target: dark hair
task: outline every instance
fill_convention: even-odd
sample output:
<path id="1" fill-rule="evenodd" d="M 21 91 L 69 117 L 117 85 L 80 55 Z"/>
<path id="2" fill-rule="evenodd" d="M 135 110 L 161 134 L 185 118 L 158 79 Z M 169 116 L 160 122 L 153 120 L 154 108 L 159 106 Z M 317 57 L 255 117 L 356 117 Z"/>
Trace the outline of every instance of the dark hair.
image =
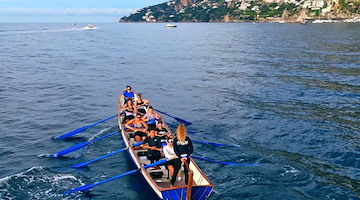
<path id="1" fill-rule="evenodd" d="M 156 129 L 152 127 L 148 129 L 149 132 L 153 130 L 156 131 Z"/>
<path id="2" fill-rule="evenodd" d="M 131 90 L 131 86 L 127 85 L 126 88 L 128 88 L 128 86 Z"/>

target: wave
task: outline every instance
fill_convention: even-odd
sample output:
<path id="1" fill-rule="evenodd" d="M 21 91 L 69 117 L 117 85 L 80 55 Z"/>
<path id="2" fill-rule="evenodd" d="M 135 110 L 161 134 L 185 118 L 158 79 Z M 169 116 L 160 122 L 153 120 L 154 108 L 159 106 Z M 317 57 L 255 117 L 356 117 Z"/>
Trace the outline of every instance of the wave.
<path id="1" fill-rule="evenodd" d="M 35 166 L 23 172 L 5 177 L 0 179 L 0 199 L 64 199 L 62 192 L 80 185 L 84 185 L 81 180 L 72 175 L 68 174 L 60 174 L 53 172 L 48 168 L 40 166 Z M 74 196 L 70 197 L 74 199 Z"/>

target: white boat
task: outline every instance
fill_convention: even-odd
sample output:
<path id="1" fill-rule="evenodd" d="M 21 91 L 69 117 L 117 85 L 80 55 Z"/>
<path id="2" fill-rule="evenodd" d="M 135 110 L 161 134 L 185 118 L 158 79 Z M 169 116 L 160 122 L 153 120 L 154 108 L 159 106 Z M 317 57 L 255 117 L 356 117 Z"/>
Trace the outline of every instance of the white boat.
<path id="1" fill-rule="evenodd" d="M 173 28 L 178 27 L 174 24 L 167 24 L 166 27 Z"/>

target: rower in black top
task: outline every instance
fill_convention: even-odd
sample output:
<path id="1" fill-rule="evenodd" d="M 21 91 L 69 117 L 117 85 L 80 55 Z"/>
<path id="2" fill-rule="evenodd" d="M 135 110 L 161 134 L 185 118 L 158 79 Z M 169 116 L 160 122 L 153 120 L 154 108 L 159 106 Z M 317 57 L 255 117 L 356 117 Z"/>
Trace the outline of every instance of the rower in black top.
<path id="1" fill-rule="evenodd" d="M 152 163 L 155 161 L 159 161 L 161 157 L 161 155 L 160 151 L 162 150 L 161 147 L 161 141 L 159 137 L 155 136 L 155 131 L 154 129 L 150 129 L 149 132 L 149 136 L 144 140 L 144 144 L 140 146 L 147 149 L 148 149 L 147 156 L 147 157 L 151 162 Z"/>

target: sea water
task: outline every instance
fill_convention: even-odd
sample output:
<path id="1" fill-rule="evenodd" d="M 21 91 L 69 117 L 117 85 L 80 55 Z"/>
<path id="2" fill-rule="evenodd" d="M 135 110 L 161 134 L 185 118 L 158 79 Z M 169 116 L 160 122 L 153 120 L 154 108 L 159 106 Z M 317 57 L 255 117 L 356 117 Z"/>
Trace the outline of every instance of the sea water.
<path id="1" fill-rule="evenodd" d="M 244 163 L 257 163 L 261 166 L 225 166 L 200 160 L 196 162 L 216 187 L 209 199 L 262 199 L 301 200 L 305 199 L 344 200 L 360 199 L 360 33 L 360 23 L 312 24 L 303 25 L 295 24 L 179 23 L 177 28 L 165 28 L 165 24 L 100 23 L 94 24 L 97 29 L 85 29 L 87 24 L 49 23 L 22 24 L 2 23 L 0 29 L 0 199 L 152 199 L 157 198 L 139 174 L 130 175 L 95 187 L 88 192 L 63 196 L 62 192 L 109 178 L 134 169 L 128 154 L 123 152 L 92 164 L 84 169 L 71 169 L 71 165 L 90 160 L 124 147 L 120 135 L 115 135 L 87 146 L 62 158 L 50 158 L 49 155 L 74 145 L 106 134 L 119 129 L 115 119 L 93 126 L 69 139 L 57 140 L 52 139 L 64 133 L 90 124 L 115 114 L 117 98 L 126 85 L 130 85 L 157 109 L 193 123 L 188 129 L 198 133 L 188 135 L 193 139 L 208 142 L 236 145 L 236 147 L 216 147 L 194 143 L 195 155 L 217 160 Z M 164 115 L 164 120 L 176 126 L 177 121 Z"/>

